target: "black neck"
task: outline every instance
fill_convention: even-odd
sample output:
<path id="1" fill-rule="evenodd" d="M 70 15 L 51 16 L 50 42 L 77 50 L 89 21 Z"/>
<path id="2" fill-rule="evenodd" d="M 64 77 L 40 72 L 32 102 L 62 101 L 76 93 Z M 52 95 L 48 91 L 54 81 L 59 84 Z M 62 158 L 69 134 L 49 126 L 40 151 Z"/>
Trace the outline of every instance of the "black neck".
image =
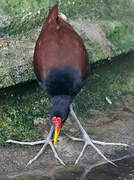
<path id="1" fill-rule="evenodd" d="M 55 116 L 57 117 L 61 117 L 62 121 L 64 122 L 67 118 L 70 111 L 70 107 L 69 107 L 72 102 L 72 97 L 65 95 L 60 95 L 52 97 L 52 106 L 51 113 L 51 117 Z"/>

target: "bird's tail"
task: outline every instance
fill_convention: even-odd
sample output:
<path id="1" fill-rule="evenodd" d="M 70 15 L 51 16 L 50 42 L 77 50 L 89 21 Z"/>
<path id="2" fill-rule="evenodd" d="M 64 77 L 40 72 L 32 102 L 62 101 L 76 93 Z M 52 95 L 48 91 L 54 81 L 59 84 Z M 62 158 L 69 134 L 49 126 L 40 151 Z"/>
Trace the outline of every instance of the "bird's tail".
<path id="1" fill-rule="evenodd" d="M 58 3 L 56 3 L 52 8 L 49 13 L 48 17 L 48 21 L 51 22 L 52 21 L 56 21 L 56 20 L 58 16 Z"/>
<path id="2" fill-rule="evenodd" d="M 67 21 L 67 17 L 62 13 L 58 13 L 58 3 L 56 3 L 52 8 L 49 13 L 48 20 L 48 22 L 55 21 L 55 23 L 58 18 L 59 17 L 65 21 Z"/>

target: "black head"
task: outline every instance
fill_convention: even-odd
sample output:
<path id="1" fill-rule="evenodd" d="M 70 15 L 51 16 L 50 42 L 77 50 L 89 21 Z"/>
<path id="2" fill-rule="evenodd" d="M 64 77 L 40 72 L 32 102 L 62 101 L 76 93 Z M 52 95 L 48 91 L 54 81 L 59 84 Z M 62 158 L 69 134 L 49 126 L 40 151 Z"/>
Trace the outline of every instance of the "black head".
<path id="1" fill-rule="evenodd" d="M 58 96 L 54 96 L 52 99 L 52 106 L 51 113 L 51 117 L 59 117 L 61 118 L 63 123 L 64 123 L 67 118 L 70 111 L 70 105 L 72 101 L 72 98 L 69 96 L 64 95 L 60 95 Z"/>
<path id="2" fill-rule="evenodd" d="M 70 96 L 62 95 L 58 95 L 60 96 L 56 96 L 52 97 L 52 103 L 51 116 L 51 120 L 54 126 L 54 144 L 58 143 L 57 142 L 58 137 L 60 132 L 61 127 L 63 126 L 65 121 L 67 118 L 70 111 L 70 105 L 72 101 L 72 98 Z"/>

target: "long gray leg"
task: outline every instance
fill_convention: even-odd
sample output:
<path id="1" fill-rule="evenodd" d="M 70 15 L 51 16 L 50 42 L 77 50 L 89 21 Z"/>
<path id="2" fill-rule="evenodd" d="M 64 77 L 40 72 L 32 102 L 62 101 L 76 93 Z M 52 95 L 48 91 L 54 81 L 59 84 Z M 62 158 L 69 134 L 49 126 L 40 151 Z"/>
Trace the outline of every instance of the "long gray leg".
<path id="1" fill-rule="evenodd" d="M 75 164 L 77 164 L 79 160 L 82 156 L 87 146 L 90 145 L 95 149 L 100 156 L 108 162 L 116 166 L 114 162 L 111 161 L 103 155 L 103 153 L 93 144 L 108 145 L 117 145 L 128 146 L 127 144 L 115 143 L 109 143 L 98 141 L 92 140 L 86 132 L 82 126 L 76 115 L 73 110 L 72 105 L 70 107 L 70 114 L 73 116 L 81 131 L 83 136 L 83 139 L 79 138 L 77 138 L 69 136 L 72 140 L 81 141 L 83 141 L 85 143 L 81 152 L 79 156 L 75 162 Z"/>
<path id="2" fill-rule="evenodd" d="M 65 165 L 64 163 L 59 157 L 52 142 L 52 137 L 54 128 L 53 125 L 52 125 L 50 129 L 49 133 L 46 139 L 47 140 L 43 140 L 34 142 L 21 142 L 19 141 L 9 140 L 6 142 L 12 143 L 24 145 L 31 145 L 44 144 L 42 148 L 41 149 L 34 158 L 29 161 L 26 167 L 33 163 L 34 161 L 38 159 L 38 158 L 44 151 L 47 146 L 47 145 L 51 145 L 50 146 L 53 152 L 56 159 L 63 165 Z"/>

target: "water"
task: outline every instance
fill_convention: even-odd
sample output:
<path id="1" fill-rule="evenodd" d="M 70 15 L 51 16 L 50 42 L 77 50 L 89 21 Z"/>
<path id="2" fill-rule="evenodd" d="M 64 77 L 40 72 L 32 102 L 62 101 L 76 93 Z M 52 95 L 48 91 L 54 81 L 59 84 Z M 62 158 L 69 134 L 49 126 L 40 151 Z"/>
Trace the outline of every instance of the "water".
<path id="1" fill-rule="evenodd" d="M 54 167 L 49 170 L 49 172 L 46 172 L 46 169 L 44 168 L 37 169 L 29 171 L 25 170 L 24 172 L 13 173 L 9 175 L 1 176 L 0 180 L 11 180 L 9 179 L 16 180 L 41 180 L 86 180 L 129 180 L 133 180 L 134 178 L 134 157 L 130 157 L 122 160 L 117 161 L 116 163 L 117 167 L 115 167 L 109 164 L 105 164 L 99 165 L 96 164 L 96 168 L 91 165 L 84 167 L 64 167 L 60 166 Z"/>

